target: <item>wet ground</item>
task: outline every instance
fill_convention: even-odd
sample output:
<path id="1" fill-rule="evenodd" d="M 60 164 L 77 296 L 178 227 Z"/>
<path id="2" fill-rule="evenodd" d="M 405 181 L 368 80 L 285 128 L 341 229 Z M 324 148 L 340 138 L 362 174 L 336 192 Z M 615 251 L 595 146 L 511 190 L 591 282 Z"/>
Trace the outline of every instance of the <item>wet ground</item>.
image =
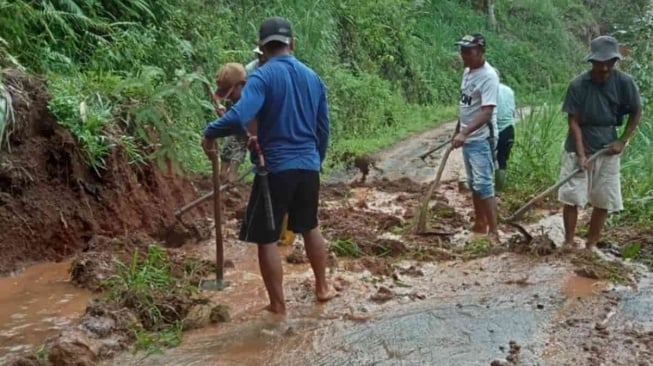
<path id="1" fill-rule="evenodd" d="M 88 302 L 91 298 L 91 294 L 72 285 L 68 274 L 69 262 L 40 264 L 30 267 L 16 277 L 10 277 L 0 278 L 0 363 L 4 362 L 4 356 L 11 353 L 19 353 L 27 351 L 35 351 L 43 340 L 54 335 L 77 318 L 84 310 Z"/>
<path id="2" fill-rule="evenodd" d="M 547 365 L 649 365 L 653 355 L 653 278 L 644 275 L 635 289 L 577 275 L 577 267 L 563 255 L 537 256 L 505 252 L 470 260 L 458 259 L 456 248 L 477 245 L 479 238 L 470 235 L 464 228 L 470 212 L 467 194 L 457 188 L 464 173 L 459 150 L 451 154 L 440 188 L 434 198 L 436 219 L 428 224 L 446 235 L 422 237 L 409 233 L 424 186 L 434 176 L 441 152 L 422 162 L 418 155 L 451 135 L 454 126 L 450 123 L 401 143 L 378 154 L 377 161 L 384 174 L 372 172 L 366 185 L 334 186 L 324 191 L 321 207 L 325 236 L 332 242 L 347 240 L 358 244 L 364 258 L 330 260 L 329 273 L 341 295 L 327 304 L 315 305 L 310 267 L 306 263 L 294 264 L 284 261 L 284 283 L 289 313 L 284 320 L 260 311 L 268 302 L 259 272 L 255 247 L 235 241 L 237 221 L 232 218 L 225 226 L 225 258 L 231 262 L 224 274 L 230 285 L 226 290 L 209 294 L 217 302 L 229 305 L 233 321 L 185 333 L 183 344 L 160 355 L 146 357 L 124 353 L 101 365 L 465 365 Z M 66 302 L 49 318 L 66 319 L 77 311 L 82 312 L 89 295 L 66 284 L 62 265 L 54 275 L 41 267 L 32 270 L 39 275 L 29 278 L 29 270 L 19 277 L 0 281 L 0 305 L 9 304 L 9 314 L 21 314 L 22 300 L 15 300 L 13 305 L 6 300 L 33 296 L 5 286 L 15 281 L 14 288 L 27 287 L 40 294 L 37 303 L 53 301 L 50 295 L 65 300 L 68 293 L 76 294 L 74 303 Z M 529 225 L 531 232 L 546 234 L 556 243 L 560 241 L 561 217 L 547 214 L 540 221 Z M 0 336 L 13 330 L 29 329 L 46 318 L 35 310 L 25 309 L 38 320 L 18 322 L 19 315 L 6 315 L 3 306 L 3 327 Z M 215 256 L 212 240 L 187 246 L 175 250 L 209 259 Z M 4 353 L 31 340 L 5 337 Z M 436 251 L 439 261 L 416 261 L 416 253 Z M 364 256 L 376 250 L 381 241 L 384 258 Z M 337 178 L 352 182 L 358 177 L 351 171 Z M 516 233 L 504 227 L 501 236 L 507 240 Z M 294 251 L 294 247 L 282 247 L 284 258 Z M 40 277 L 43 287 L 28 286 Z M 301 238 L 294 243 L 301 250 Z"/>

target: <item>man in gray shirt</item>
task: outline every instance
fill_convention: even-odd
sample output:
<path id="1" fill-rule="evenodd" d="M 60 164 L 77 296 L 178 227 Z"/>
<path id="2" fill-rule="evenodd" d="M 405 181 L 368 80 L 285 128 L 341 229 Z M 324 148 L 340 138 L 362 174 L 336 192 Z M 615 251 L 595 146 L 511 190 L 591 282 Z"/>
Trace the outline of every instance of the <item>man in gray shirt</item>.
<path id="1" fill-rule="evenodd" d="M 619 211 L 623 209 L 620 182 L 620 155 L 634 133 L 641 117 L 642 105 L 638 88 L 631 76 L 614 68 L 617 61 L 622 59 L 616 39 L 609 36 L 600 36 L 591 41 L 590 54 L 585 60 L 592 63 L 592 69 L 575 78 L 569 85 L 562 110 L 568 114 L 569 130 L 562 159 L 561 176 L 568 175 L 579 166 L 583 170 L 558 190 L 558 200 L 564 204 L 563 213 L 566 245 L 575 245 L 574 240 L 578 211 L 578 206 L 583 207 L 589 202 L 593 208 L 586 248 L 592 249 L 597 243 L 609 212 Z M 586 162 L 589 156 L 599 150 L 606 147 L 610 148 L 609 154 L 601 156 L 590 165 Z M 622 119 L 625 114 L 629 115 L 628 123 L 620 138 L 617 134 L 617 127 L 622 124 Z"/>
<path id="2" fill-rule="evenodd" d="M 461 85 L 460 108 L 460 116 L 452 143 L 454 148 L 462 147 L 463 157 L 467 175 L 467 183 L 473 194 L 473 200 L 475 215 L 475 222 L 472 230 L 477 233 L 488 234 L 494 242 L 499 240 L 497 225 L 497 204 L 495 196 L 493 179 L 494 173 L 494 151 L 496 147 L 497 133 L 496 107 L 499 84 L 499 79 L 495 70 L 484 58 L 486 43 L 485 38 L 480 34 L 466 35 L 456 44 L 460 46 L 461 55 L 465 68 Z"/>

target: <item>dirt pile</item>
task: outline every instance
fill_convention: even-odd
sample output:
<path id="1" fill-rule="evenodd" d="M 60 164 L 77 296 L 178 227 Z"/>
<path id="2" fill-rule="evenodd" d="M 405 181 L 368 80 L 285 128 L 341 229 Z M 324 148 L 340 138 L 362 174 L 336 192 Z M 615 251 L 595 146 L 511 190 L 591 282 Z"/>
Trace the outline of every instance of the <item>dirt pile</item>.
<path id="1" fill-rule="evenodd" d="M 0 250 L 3 254 L 0 258 L 0 273 L 11 271 L 31 262 L 46 260 L 60 260 L 80 251 L 95 234 L 110 236 L 133 232 L 143 232 L 153 236 L 161 235 L 161 229 L 175 224 L 174 210 L 199 195 L 189 181 L 181 178 L 174 171 L 162 172 L 152 163 L 145 165 L 129 165 L 127 155 L 118 147 L 106 158 L 106 169 L 97 174 L 85 164 L 81 148 L 69 132 L 59 126 L 47 107 L 49 97 L 42 81 L 14 71 L 4 71 L 4 82 L 11 94 L 15 118 L 8 131 L 10 147 L 0 154 Z M 206 216 L 201 208 L 187 214 L 187 218 Z M 203 205 L 204 210 L 209 209 L 207 205 Z"/>
<path id="2" fill-rule="evenodd" d="M 83 252 L 76 256 L 73 260 L 70 268 L 71 282 L 75 285 L 95 292 L 105 290 L 108 286 L 107 281 L 118 273 L 119 266 L 128 266 L 132 264 L 136 253 L 140 259 L 146 257 L 150 245 L 162 246 L 156 240 L 144 234 L 137 234 L 125 235 L 114 238 L 98 235 L 93 237 L 88 243 Z M 175 278 L 184 278 L 190 285 L 198 285 L 201 279 L 207 276 L 213 270 L 214 266 L 210 261 L 167 250 L 166 253 L 170 262 L 170 271 Z"/>

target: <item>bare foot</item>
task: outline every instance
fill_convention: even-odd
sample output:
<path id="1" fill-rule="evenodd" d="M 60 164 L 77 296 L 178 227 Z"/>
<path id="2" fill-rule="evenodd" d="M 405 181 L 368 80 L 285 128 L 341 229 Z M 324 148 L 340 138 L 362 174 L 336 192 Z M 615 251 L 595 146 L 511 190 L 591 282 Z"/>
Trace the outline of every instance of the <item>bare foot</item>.
<path id="1" fill-rule="evenodd" d="M 281 304 L 269 304 L 262 309 L 265 311 L 267 311 L 274 314 L 285 315 L 286 312 L 285 305 Z"/>
<path id="2" fill-rule="evenodd" d="M 486 234 L 488 233 L 488 229 L 487 225 L 484 225 L 474 224 L 471 228 L 470 230 L 474 233 L 479 234 Z"/>
<path id="3" fill-rule="evenodd" d="M 329 287 L 328 290 L 324 291 L 316 291 L 316 298 L 318 302 L 326 302 L 336 297 L 340 294 L 331 287 Z"/>
<path id="4" fill-rule="evenodd" d="M 499 234 L 497 233 L 491 233 L 488 235 L 488 239 L 489 239 L 491 244 L 493 245 L 497 245 L 501 243 L 500 240 Z"/>

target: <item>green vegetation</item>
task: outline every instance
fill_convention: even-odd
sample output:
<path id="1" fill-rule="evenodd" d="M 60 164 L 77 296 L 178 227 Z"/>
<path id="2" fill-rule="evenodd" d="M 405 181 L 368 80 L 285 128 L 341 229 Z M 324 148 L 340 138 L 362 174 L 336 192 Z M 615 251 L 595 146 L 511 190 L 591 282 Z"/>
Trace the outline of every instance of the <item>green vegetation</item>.
<path id="1" fill-rule="evenodd" d="M 183 320 L 185 316 L 184 299 L 197 290 L 184 280 L 180 281 L 173 276 L 171 265 L 165 250 L 156 245 L 150 245 L 146 256 L 141 259 L 138 251 L 135 251 L 132 262 L 128 264 L 116 261 L 117 274 L 106 281 L 106 286 L 109 290 L 109 300 L 134 311 L 140 321 L 130 325 L 130 330 L 135 340 L 134 352 L 143 351 L 148 355 L 160 352 L 167 347 L 174 347 L 180 343 L 183 326 Z"/>
<path id="2" fill-rule="evenodd" d="M 362 257 L 363 253 L 358 244 L 352 240 L 348 239 L 340 239 L 330 244 L 329 250 L 339 257 L 346 257 L 357 258 Z"/>
<path id="3" fill-rule="evenodd" d="M 110 0 L 99 2 L 87 0 L 0 0 L 0 67 L 20 68 L 47 76 L 52 97 L 50 108 L 62 125 L 70 129 L 84 147 L 87 163 L 100 175 L 104 173 L 106 156 L 118 147 L 125 150 L 132 164 L 153 160 L 194 171 L 208 171 L 209 165 L 197 143 L 205 123 L 215 118 L 207 93 L 212 87 L 213 73 L 226 61 L 250 62 L 258 24 L 267 15 L 281 15 L 293 20 L 297 37 L 297 56 L 319 72 L 329 87 L 333 137 L 327 168 L 337 168 L 344 152 L 364 153 L 378 149 L 410 134 L 454 117 L 461 67 L 454 41 L 465 33 L 484 31 L 489 43 L 488 59 L 502 71 L 502 77 L 515 88 L 523 103 L 534 103 L 550 89 L 561 88 L 580 65 L 579 50 L 584 49 L 582 35 L 598 26 L 594 14 L 577 1 L 550 0 L 496 1 L 496 30 L 491 32 L 485 11 L 478 1 L 349 0 L 283 1 L 272 4 L 249 0 L 191 0 L 180 2 L 169 0 Z M 606 0 L 591 2 L 596 9 L 613 6 Z"/>

